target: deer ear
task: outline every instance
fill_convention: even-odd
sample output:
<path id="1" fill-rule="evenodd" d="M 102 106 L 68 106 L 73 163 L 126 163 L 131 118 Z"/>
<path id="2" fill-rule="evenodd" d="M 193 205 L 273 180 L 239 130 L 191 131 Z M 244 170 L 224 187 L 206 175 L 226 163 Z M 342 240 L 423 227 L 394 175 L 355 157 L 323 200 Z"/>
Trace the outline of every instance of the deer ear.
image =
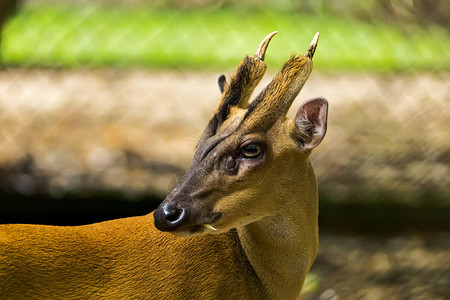
<path id="1" fill-rule="evenodd" d="M 221 93 L 223 93 L 225 88 L 226 83 L 227 84 L 226 80 L 226 76 L 222 74 L 222 75 L 219 76 L 218 81 L 218 85 Z"/>
<path id="2" fill-rule="evenodd" d="M 296 115 L 295 124 L 294 135 L 304 150 L 310 150 L 317 146 L 322 140 L 326 132 L 327 124 L 328 101 L 324 98 L 315 98 L 306 101 L 299 109 Z"/>

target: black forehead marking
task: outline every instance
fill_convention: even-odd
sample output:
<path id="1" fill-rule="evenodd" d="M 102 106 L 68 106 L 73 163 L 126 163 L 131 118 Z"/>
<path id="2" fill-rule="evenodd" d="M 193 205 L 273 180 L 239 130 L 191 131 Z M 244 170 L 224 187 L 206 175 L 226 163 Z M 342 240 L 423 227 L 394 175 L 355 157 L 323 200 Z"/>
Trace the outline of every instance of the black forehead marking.
<path id="1" fill-rule="evenodd" d="M 219 128 L 224 121 L 228 118 L 232 107 L 238 105 L 240 100 L 241 100 L 242 94 L 245 89 L 250 83 L 252 79 L 252 73 L 250 69 L 251 67 L 250 60 L 251 58 L 247 56 L 242 64 L 239 66 L 236 77 L 231 81 L 228 87 L 225 92 L 225 100 L 219 110 L 214 117 L 218 120 L 217 121 L 216 127 Z"/>
<path id="2" fill-rule="evenodd" d="M 200 161 L 201 160 L 202 160 L 218 145 L 229 136 L 231 135 L 231 132 L 222 135 L 214 136 L 206 141 L 205 142 L 206 145 L 203 147 L 203 151 L 201 151 Z"/>
<path id="3" fill-rule="evenodd" d="M 217 123 L 216 125 L 218 129 L 229 116 L 231 109 L 231 107 L 236 106 L 240 98 L 241 94 L 241 89 L 240 87 L 236 87 L 236 85 L 231 85 L 230 87 L 230 91 L 227 96 L 227 99 L 226 99 L 218 112 L 215 116 Z"/>

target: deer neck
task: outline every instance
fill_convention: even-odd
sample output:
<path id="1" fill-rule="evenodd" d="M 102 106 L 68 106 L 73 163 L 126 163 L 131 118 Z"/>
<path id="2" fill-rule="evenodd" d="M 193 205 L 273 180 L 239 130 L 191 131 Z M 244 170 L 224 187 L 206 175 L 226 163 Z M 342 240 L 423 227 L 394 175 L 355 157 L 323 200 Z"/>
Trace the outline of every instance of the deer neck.
<path id="1" fill-rule="evenodd" d="M 248 260 L 265 289 L 268 299 L 294 299 L 298 296 L 306 276 L 315 258 L 318 248 L 318 226 L 317 222 L 318 212 L 318 200 L 315 177 L 308 159 L 305 167 L 309 172 L 300 177 L 301 183 L 294 184 L 289 193 L 284 191 L 279 199 L 280 207 L 274 214 L 240 228 L 237 231 L 240 242 Z"/>

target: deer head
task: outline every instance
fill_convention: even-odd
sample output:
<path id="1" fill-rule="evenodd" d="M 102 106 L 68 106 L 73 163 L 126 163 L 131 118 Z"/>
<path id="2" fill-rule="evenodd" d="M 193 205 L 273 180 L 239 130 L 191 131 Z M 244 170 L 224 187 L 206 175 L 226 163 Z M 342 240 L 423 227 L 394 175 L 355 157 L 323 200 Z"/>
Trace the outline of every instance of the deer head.
<path id="1" fill-rule="evenodd" d="M 253 101 L 249 102 L 250 97 L 266 71 L 265 54 L 269 42 L 277 32 L 273 32 L 264 39 L 253 56 L 246 56 L 228 82 L 223 75 L 219 77 L 218 83 L 222 94 L 220 102 L 202 135 L 196 149 L 192 164 L 187 172 L 154 213 L 155 226 L 162 231 L 170 231 L 178 235 L 188 236 L 216 232 L 223 232 L 244 226 L 280 212 L 280 207 L 291 205 L 289 201 L 300 201 L 299 188 L 314 193 L 314 188 L 310 189 L 307 184 L 315 185 L 314 174 L 308 164 L 311 150 L 320 143 L 326 131 L 328 102 L 322 98 L 311 99 L 301 105 L 294 120 L 290 120 L 286 115 L 291 105 L 311 73 L 313 65 L 312 60 L 318 41 L 317 33 L 305 54 L 298 56 L 292 55 L 271 82 Z"/>

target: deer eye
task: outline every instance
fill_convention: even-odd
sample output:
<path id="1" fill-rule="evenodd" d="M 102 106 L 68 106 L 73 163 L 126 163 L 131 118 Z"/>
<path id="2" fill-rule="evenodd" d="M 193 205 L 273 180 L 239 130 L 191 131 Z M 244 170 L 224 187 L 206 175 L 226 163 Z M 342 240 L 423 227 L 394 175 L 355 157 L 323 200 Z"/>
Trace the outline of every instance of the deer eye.
<path id="1" fill-rule="evenodd" d="M 261 146 L 257 144 L 251 143 L 252 144 L 248 144 L 242 147 L 240 151 L 241 156 L 245 158 L 254 158 L 260 155 L 261 153 Z"/>

